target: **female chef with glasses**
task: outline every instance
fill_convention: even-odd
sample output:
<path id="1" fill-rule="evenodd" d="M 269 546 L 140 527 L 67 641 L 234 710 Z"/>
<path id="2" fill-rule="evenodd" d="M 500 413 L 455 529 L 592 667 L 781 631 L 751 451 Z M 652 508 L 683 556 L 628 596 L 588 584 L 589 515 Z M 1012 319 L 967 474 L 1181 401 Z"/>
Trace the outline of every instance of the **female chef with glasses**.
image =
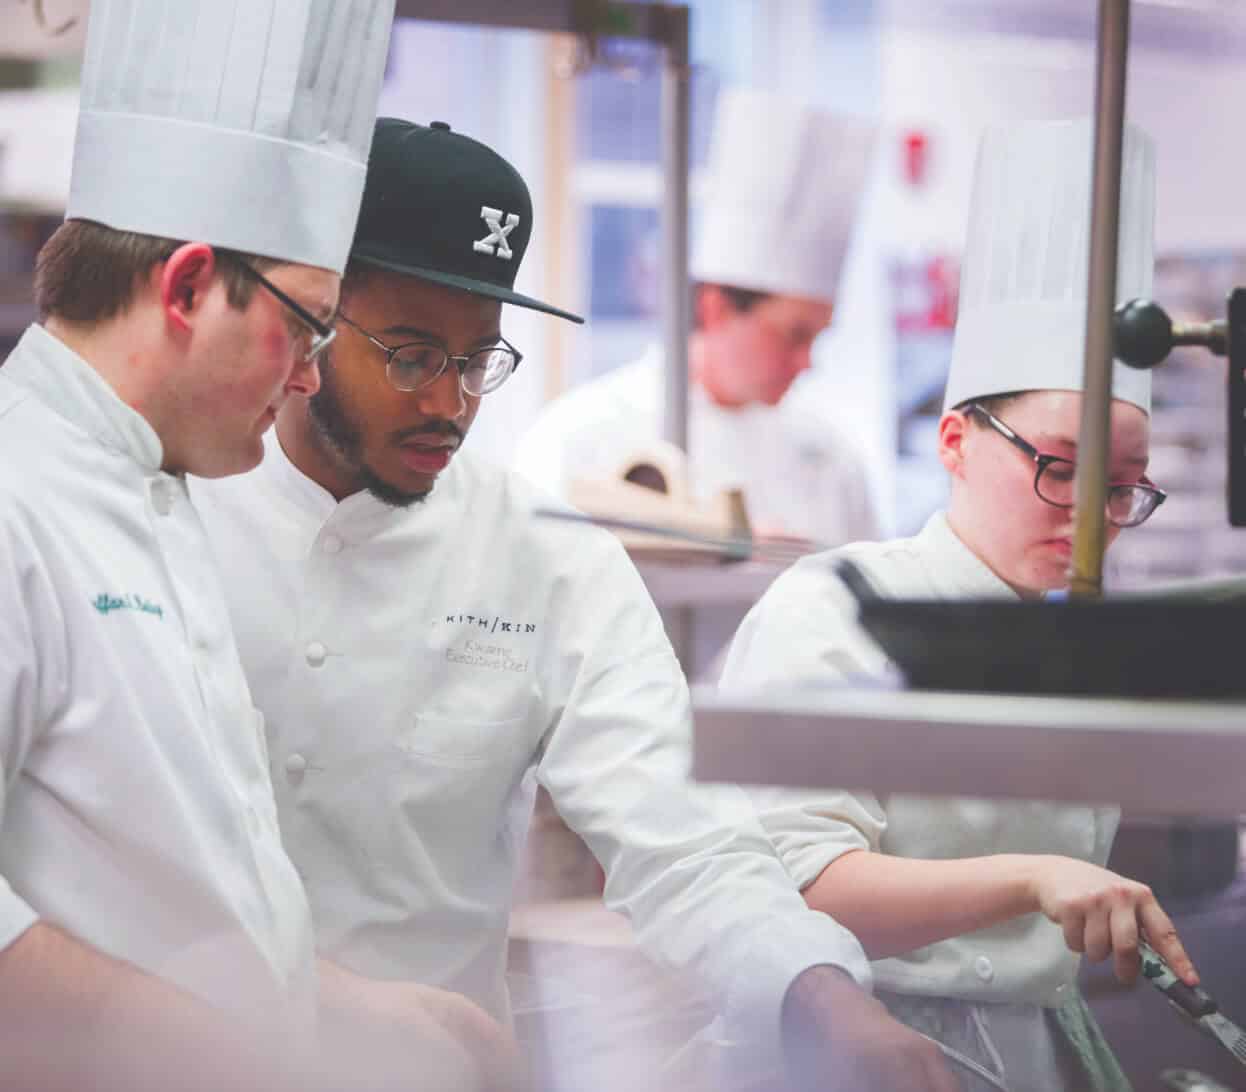
<path id="1" fill-rule="evenodd" d="M 1170 921 L 1147 888 L 1103 868 L 1118 824 L 1118 809 L 1035 802 L 756 789 L 754 801 L 777 850 L 811 904 L 857 934 L 872 961 L 877 995 L 898 1018 L 932 1037 L 957 1061 L 966 1089 L 1056 1090 L 1129 1088 L 1075 984 L 1079 955 L 1114 959 L 1117 974 L 1128 982 L 1138 974 L 1141 931 L 1190 985 L 1198 979 Z M 962 301 L 937 450 L 950 479 L 949 503 L 914 539 L 856 545 L 804 560 L 779 579 L 742 624 L 726 664 L 722 686 L 736 690 L 824 685 L 829 680 L 887 673 L 887 658 L 856 623 L 855 601 L 833 573 L 836 558 L 851 559 L 883 595 L 908 598 L 1035 597 L 1067 585 L 1073 534 L 1073 481 L 1081 404 L 1090 193 L 1091 129 L 1087 122 L 1042 122 L 989 131 L 979 153 L 962 283 Z M 1148 478 L 1149 373 L 1115 365 L 1107 510 L 1109 542 L 1148 518 L 1166 497 Z M 1118 288 L 1120 299 L 1148 295 L 1153 267 L 1154 153 L 1147 136 L 1128 126 L 1124 142 Z"/>

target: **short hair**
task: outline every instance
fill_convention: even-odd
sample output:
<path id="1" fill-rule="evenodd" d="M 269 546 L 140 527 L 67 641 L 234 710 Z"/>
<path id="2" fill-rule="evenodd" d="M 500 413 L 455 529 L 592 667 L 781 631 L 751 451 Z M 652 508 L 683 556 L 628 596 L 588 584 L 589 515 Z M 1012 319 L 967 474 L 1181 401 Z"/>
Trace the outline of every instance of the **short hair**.
<path id="1" fill-rule="evenodd" d="M 167 260 L 183 243 L 176 240 L 134 232 L 116 230 L 91 220 L 73 219 L 59 226 L 36 257 L 34 291 L 35 301 L 41 320 L 54 317 L 70 322 L 89 325 L 110 319 L 126 311 L 135 300 L 137 281 L 148 273 L 153 266 Z M 240 268 L 244 262 L 261 271 L 283 264 L 275 260 L 214 246 L 217 267 L 225 283 L 229 305 L 245 309 L 256 287 Z"/>
<path id="2" fill-rule="evenodd" d="M 697 282 L 694 286 L 694 298 L 704 289 L 712 288 L 722 293 L 726 298 L 732 309 L 739 313 L 746 313 L 773 296 L 773 293 L 752 290 L 711 282 Z M 699 329 L 701 325 L 695 306 L 693 310 L 694 327 Z"/>

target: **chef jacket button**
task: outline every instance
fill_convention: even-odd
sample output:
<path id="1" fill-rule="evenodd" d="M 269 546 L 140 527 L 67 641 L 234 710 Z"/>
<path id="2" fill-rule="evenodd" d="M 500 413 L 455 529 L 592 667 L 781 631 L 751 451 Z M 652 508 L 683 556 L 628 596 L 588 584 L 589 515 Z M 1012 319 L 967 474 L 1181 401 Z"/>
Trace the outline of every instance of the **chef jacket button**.
<path id="1" fill-rule="evenodd" d="M 287 758 L 285 764 L 285 769 L 288 775 L 291 780 L 297 780 L 301 778 L 306 771 L 308 766 L 306 758 L 302 755 L 298 753 L 292 753 Z"/>
<path id="2" fill-rule="evenodd" d="M 334 534 L 330 534 L 325 536 L 322 543 L 322 547 L 325 552 L 332 555 L 338 554 L 343 549 L 343 542 L 341 538 Z"/>
<path id="3" fill-rule="evenodd" d="M 327 648 L 320 642 L 316 641 L 311 643 L 307 646 L 305 654 L 307 663 L 313 667 L 318 667 L 323 665 L 327 657 Z"/>
<path id="4" fill-rule="evenodd" d="M 151 500 L 153 508 L 159 516 L 168 516 L 172 511 L 174 500 L 171 490 L 166 482 L 158 478 L 151 486 Z"/>
<path id="5" fill-rule="evenodd" d="M 974 970 L 979 979 L 985 982 L 991 982 L 994 978 L 995 974 L 992 961 L 986 955 L 978 955 L 974 961 Z"/>

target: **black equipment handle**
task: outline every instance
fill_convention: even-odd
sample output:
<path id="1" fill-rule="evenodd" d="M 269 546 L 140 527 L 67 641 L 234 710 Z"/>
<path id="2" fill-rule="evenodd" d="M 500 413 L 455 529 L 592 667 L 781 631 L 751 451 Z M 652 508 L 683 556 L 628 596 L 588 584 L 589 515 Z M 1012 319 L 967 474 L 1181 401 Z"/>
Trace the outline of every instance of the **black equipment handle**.
<path id="1" fill-rule="evenodd" d="M 1230 526 L 1246 528 L 1246 289 L 1236 288 L 1227 298 L 1227 319 L 1201 323 L 1173 323 L 1162 307 L 1151 301 L 1137 299 L 1122 305 L 1115 312 L 1114 352 L 1119 360 L 1134 368 L 1152 368 L 1163 362 L 1176 345 L 1198 345 L 1219 356 L 1228 356 L 1227 383 L 1228 440 L 1227 447 L 1227 506 Z"/>
<path id="2" fill-rule="evenodd" d="M 1228 458 L 1227 497 L 1229 521 L 1233 527 L 1246 527 L 1246 289 L 1236 287 L 1228 297 L 1229 354 L 1227 376 L 1228 431 L 1227 454 Z"/>
<path id="3" fill-rule="evenodd" d="M 1229 323 L 1221 319 L 1203 323 L 1173 323 L 1162 307 L 1152 301 L 1136 299 L 1119 306 L 1114 314 L 1114 355 L 1124 363 L 1137 369 L 1153 368 L 1163 362 L 1175 346 L 1201 346 L 1218 356 L 1225 356 L 1229 350 Z"/>
<path id="4" fill-rule="evenodd" d="M 835 574 L 844 584 L 857 602 L 859 606 L 878 601 L 881 597 L 859 566 L 847 559 L 839 559 L 834 566 Z"/>
<path id="5" fill-rule="evenodd" d="M 1218 1004 L 1212 997 L 1199 987 L 1188 986 L 1175 975 L 1166 963 L 1144 940 L 1139 943 L 1139 952 L 1142 963 L 1142 976 L 1165 995 L 1173 1004 L 1192 1019 L 1196 1020 L 1218 1012 Z"/>

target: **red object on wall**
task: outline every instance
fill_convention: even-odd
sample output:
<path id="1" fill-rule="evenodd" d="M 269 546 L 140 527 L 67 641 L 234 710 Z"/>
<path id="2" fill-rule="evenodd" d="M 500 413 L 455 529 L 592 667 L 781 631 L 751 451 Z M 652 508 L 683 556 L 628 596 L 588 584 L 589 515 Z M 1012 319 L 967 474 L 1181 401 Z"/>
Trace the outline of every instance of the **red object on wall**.
<path id="1" fill-rule="evenodd" d="M 896 331 L 907 333 L 951 332 L 955 325 L 958 304 L 959 266 L 955 259 L 947 255 L 936 253 L 910 257 L 894 262 L 891 271 Z"/>
<path id="2" fill-rule="evenodd" d="M 903 143 L 904 153 L 904 180 L 911 186 L 918 187 L 924 184 L 928 168 L 929 152 L 929 142 L 927 137 L 922 131 L 910 130 L 904 137 Z"/>

